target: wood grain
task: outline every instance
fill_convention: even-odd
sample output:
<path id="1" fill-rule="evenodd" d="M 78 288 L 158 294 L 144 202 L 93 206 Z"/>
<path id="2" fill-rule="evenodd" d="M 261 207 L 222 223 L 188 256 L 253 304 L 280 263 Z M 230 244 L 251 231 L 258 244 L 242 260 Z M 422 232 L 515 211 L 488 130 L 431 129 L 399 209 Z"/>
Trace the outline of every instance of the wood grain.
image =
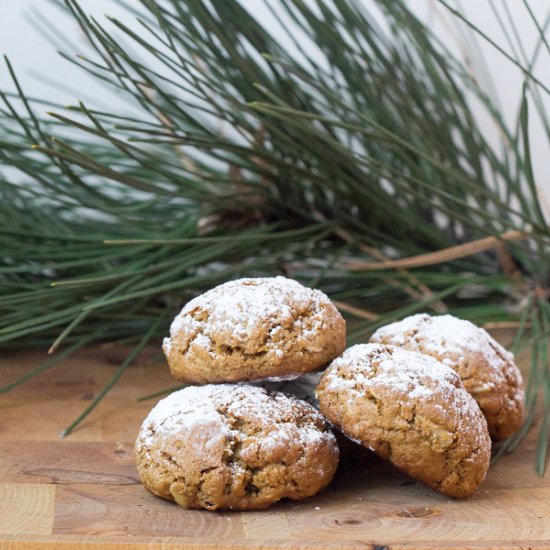
<path id="1" fill-rule="evenodd" d="M 26 533 L 36 535 L 51 535 L 54 517 L 54 508 L 56 489 L 54 485 L 42 484 L 32 484 L 0 483 L 0 534 L 13 534 Z"/>
<path id="2" fill-rule="evenodd" d="M 287 513 L 283 510 L 273 509 L 268 511 L 241 513 L 241 520 L 243 525 L 246 538 L 250 539 L 265 540 L 290 539 L 290 533 L 288 525 L 288 520 Z"/>
<path id="3" fill-rule="evenodd" d="M 374 456 L 347 453 L 332 484 L 322 493 L 302 502 L 283 501 L 265 511 L 246 513 L 187 511 L 151 495 L 140 486 L 132 459 L 132 445 L 143 418 L 157 400 L 137 403 L 137 397 L 174 384 L 154 349 L 144 353 L 92 416 L 66 441 L 56 437 L 112 375 L 127 349 L 88 349 L 0 399 L 0 548 L 10 550 L 63 548 L 94 549 L 196 548 L 207 549 L 352 548 L 392 549 L 409 548 L 550 548 L 550 478 L 538 479 L 533 469 L 536 429 L 529 435 L 525 446 L 493 466 L 479 492 L 471 498 L 455 502 L 416 483 Z M 45 354 L 34 351 L 4 355 L 0 383 L 8 383 L 39 363 Z"/>

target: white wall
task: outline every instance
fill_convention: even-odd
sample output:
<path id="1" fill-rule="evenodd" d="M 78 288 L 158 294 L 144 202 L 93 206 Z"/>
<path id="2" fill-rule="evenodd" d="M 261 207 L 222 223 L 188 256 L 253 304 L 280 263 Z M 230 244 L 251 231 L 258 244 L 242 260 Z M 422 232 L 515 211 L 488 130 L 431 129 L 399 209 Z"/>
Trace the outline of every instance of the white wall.
<path id="1" fill-rule="evenodd" d="M 84 49 L 82 37 L 71 19 L 65 16 L 47 0 L 3 0 L 0 15 L 0 53 L 8 54 L 27 93 L 32 96 L 51 99 L 63 104 L 91 98 L 104 105 L 116 106 L 122 101 L 56 54 L 55 48 L 29 24 L 29 17 L 37 19 L 50 28 L 49 21 L 54 22 L 63 37 L 69 38 Z M 538 33 L 521 0 L 462 0 L 462 8 L 474 22 L 508 51 L 509 47 L 491 9 L 491 1 L 496 7 L 505 20 L 504 2 L 508 8 L 526 50 L 530 54 L 538 37 Z M 484 54 L 502 104 L 510 121 L 517 113 L 523 78 L 522 73 L 482 39 L 478 39 L 479 50 Z M 457 31 L 442 20 L 450 20 L 444 9 L 433 0 L 409 0 L 411 7 L 434 27 L 445 42 L 450 44 L 465 43 L 463 38 L 457 38 Z M 533 124 L 532 144 L 536 173 L 540 187 L 550 196 L 550 169 L 548 161 L 548 143 L 539 124 Z M 128 21 L 129 15 L 112 0 L 81 0 L 80 4 L 87 11 L 99 17 L 106 13 Z M 550 87 L 549 54 L 543 47 L 535 73 Z M 539 21 L 543 21 L 550 6 L 549 0 L 528 0 Z M 4 89 L 11 86 L 3 62 L 0 66 L 0 86 Z M 253 6 L 264 18 L 264 11 L 259 0 L 246 0 L 247 6 Z M 37 73 L 59 82 L 57 86 L 41 81 Z M 549 96 L 545 96 L 545 101 L 550 110 Z M 473 67 L 480 75 L 479 67 Z M 532 120 L 536 116 L 532 108 Z M 481 124 L 489 124 L 483 118 Z M 550 31 L 546 34 L 550 42 Z M 126 0 L 131 3 L 137 0 Z"/>
<path id="2" fill-rule="evenodd" d="M 113 101 L 112 94 L 106 93 L 104 87 L 87 77 L 84 72 L 73 66 L 56 53 L 56 47 L 50 43 L 34 29 L 29 19 L 39 20 L 47 28 L 53 31 L 51 21 L 57 28 L 56 35 L 71 40 L 84 49 L 84 40 L 73 21 L 47 0 L 0 0 L 1 5 L 0 16 L 0 53 L 8 56 L 17 73 L 19 79 L 28 95 L 54 100 L 63 104 L 74 103 L 76 99 L 83 99 L 82 94 L 88 97 L 107 102 Z M 99 17 L 107 13 L 127 19 L 126 11 L 118 7 L 113 0 L 84 0 L 80 3 L 84 9 Z M 2 59 L 0 63 L 0 86 L 5 90 L 11 83 Z M 39 74 L 59 82 L 62 86 L 57 86 L 45 82 L 40 79 Z M 74 92 L 63 90 L 62 85 L 71 88 Z"/>

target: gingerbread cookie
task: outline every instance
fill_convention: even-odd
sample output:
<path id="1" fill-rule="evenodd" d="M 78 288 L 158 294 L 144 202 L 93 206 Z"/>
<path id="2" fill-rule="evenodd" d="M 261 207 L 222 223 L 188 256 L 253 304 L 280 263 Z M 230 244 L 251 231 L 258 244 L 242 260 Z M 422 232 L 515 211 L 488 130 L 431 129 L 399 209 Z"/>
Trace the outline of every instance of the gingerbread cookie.
<path id="1" fill-rule="evenodd" d="M 333 361 L 321 379 L 317 391 L 321 411 L 328 420 L 353 440 L 372 450 L 408 474 L 435 489 L 453 497 L 462 497 L 472 494 L 483 480 L 489 466 L 491 443 L 485 419 L 474 399 L 467 393 L 455 371 L 428 356 L 394 347 L 377 344 L 364 344 L 351 347 L 340 357 Z"/>
<path id="2" fill-rule="evenodd" d="M 484 330 L 467 321 L 449 315 L 433 316 L 426 314 L 417 314 L 378 329 L 371 338 L 371 342 L 393 345 L 432 356 L 442 363 L 452 368 L 459 374 L 466 389 L 477 401 L 486 418 L 491 436 L 496 441 L 507 438 L 518 430 L 522 423 L 524 412 L 524 393 L 522 376 L 514 361 L 514 356 L 500 345 Z"/>
<path id="3" fill-rule="evenodd" d="M 317 493 L 331 481 L 338 465 L 339 453 L 335 438 L 320 413 L 304 401 L 278 393 L 270 393 L 256 386 L 221 384 L 186 388 L 170 395 L 155 406 L 144 422 L 135 445 L 134 454 L 139 474 L 143 484 L 153 494 L 174 501 L 186 508 L 223 509 L 262 509 L 283 498 L 302 499 Z"/>
<path id="4" fill-rule="evenodd" d="M 221 285 L 190 301 L 175 319 L 170 328 L 170 337 L 164 340 L 163 349 L 174 377 L 182 381 L 198 383 L 246 381 L 265 379 L 288 379 L 321 368 L 345 349 L 345 321 L 327 296 L 320 291 L 307 288 L 295 281 L 281 277 L 234 280 Z"/>

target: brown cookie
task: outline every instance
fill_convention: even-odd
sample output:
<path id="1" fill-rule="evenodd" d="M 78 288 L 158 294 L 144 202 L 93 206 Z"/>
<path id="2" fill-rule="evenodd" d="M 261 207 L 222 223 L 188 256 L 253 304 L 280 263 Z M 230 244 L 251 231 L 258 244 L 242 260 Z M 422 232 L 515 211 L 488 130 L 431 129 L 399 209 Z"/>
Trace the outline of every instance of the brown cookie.
<path id="1" fill-rule="evenodd" d="M 364 344 L 351 347 L 340 357 L 333 361 L 321 379 L 317 392 L 321 411 L 328 420 L 353 440 L 372 450 L 408 474 L 433 488 L 453 497 L 463 497 L 472 494 L 483 480 L 489 466 L 491 443 L 485 419 L 475 401 L 465 390 L 457 374 L 451 369 L 428 356 L 394 347 L 377 344 Z"/>
<path id="2" fill-rule="evenodd" d="M 170 338 L 165 338 L 163 348 L 173 376 L 179 380 L 196 383 L 245 381 L 264 379 L 288 379 L 321 368 L 345 349 L 345 321 L 325 294 L 305 287 L 297 282 L 283 277 L 234 280 L 221 285 L 190 301 L 175 319 L 170 328 Z"/>
<path id="3" fill-rule="evenodd" d="M 144 421 L 134 448 L 134 455 L 141 480 L 147 490 L 158 496 L 175 501 L 185 508 L 226 509 L 262 509 L 283 498 L 302 499 L 317 493 L 331 481 L 338 465 L 339 453 L 335 437 L 318 411 L 303 401 L 278 393 L 271 394 L 256 386 L 223 384 L 189 387 L 176 392 L 159 402 Z"/>
<path id="4" fill-rule="evenodd" d="M 449 315 L 433 316 L 426 314 L 417 314 L 378 329 L 371 338 L 371 342 L 393 345 L 432 356 L 458 373 L 467 391 L 475 398 L 486 418 L 491 436 L 495 441 L 505 439 L 517 431 L 522 423 L 524 412 L 524 393 L 522 376 L 514 361 L 514 356 L 500 345 L 484 330 L 467 321 Z"/>

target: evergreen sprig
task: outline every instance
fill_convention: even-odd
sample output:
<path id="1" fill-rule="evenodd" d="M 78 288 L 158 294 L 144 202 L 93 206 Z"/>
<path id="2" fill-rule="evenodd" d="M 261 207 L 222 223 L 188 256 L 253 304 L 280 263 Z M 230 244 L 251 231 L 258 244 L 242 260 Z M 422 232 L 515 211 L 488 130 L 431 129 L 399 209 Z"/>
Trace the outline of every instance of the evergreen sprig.
<path id="1" fill-rule="evenodd" d="M 542 97 L 549 91 L 531 70 L 542 50 L 550 51 L 544 35 L 549 20 L 539 24 L 525 1 L 540 37 L 532 56 L 510 54 L 443 0 L 438 5 L 509 57 L 526 75 L 517 124 L 510 125 L 489 88 L 408 10 L 406 1 L 283 0 L 264 2 L 286 37 L 281 42 L 237 0 L 139 0 L 139 7 L 125 6 L 135 17 L 131 25 L 111 17 L 109 26 L 87 15 L 76 0 L 65 0 L 64 4 L 88 40 L 89 52 L 61 54 L 128 100 L 128 113 L 113 112 L 80 102 L 66 108 L 51 104 L 49 116 L 42 115 L 44 100 L 26 97 L 7 58 L 5 63 L 15 85 L 14 93 L 0 92 L 0 240 L 0 346 L 51 345 L 50 351 L 65 349 L 17 381 L 0 389 L 5 392 L 91 341 L 121 341 L 143 347 L 151 338 L 167 332 L 169 320 L 187 299 L 229 278 L 283 273 L 327 292 L 351 319 L 350 342 L 363 340 L 379 325 L 420 310 L 446 311 L 477 322 L 517 327 L 516 350 L 530 346 L 533 360 L 527 399 L 528 418 L 521 432 L 501 446 L 500 453 L 513 450 L 533 423 L 540 394 L 545 401 L 536 467 L 543 474 L 549 423 L 550 379 L 547 366 L 549 242 L 550 236 L 531 165 L 529 138 L 530 104 L 550 135 Z M 473 103 L 491 119 L 501 140 L 495 145 L 479 125 Z M 116 373 L 114 383 L 135 356 L 135 349 Z M 514 53 L 514 35 L 504 34 Z"/>

